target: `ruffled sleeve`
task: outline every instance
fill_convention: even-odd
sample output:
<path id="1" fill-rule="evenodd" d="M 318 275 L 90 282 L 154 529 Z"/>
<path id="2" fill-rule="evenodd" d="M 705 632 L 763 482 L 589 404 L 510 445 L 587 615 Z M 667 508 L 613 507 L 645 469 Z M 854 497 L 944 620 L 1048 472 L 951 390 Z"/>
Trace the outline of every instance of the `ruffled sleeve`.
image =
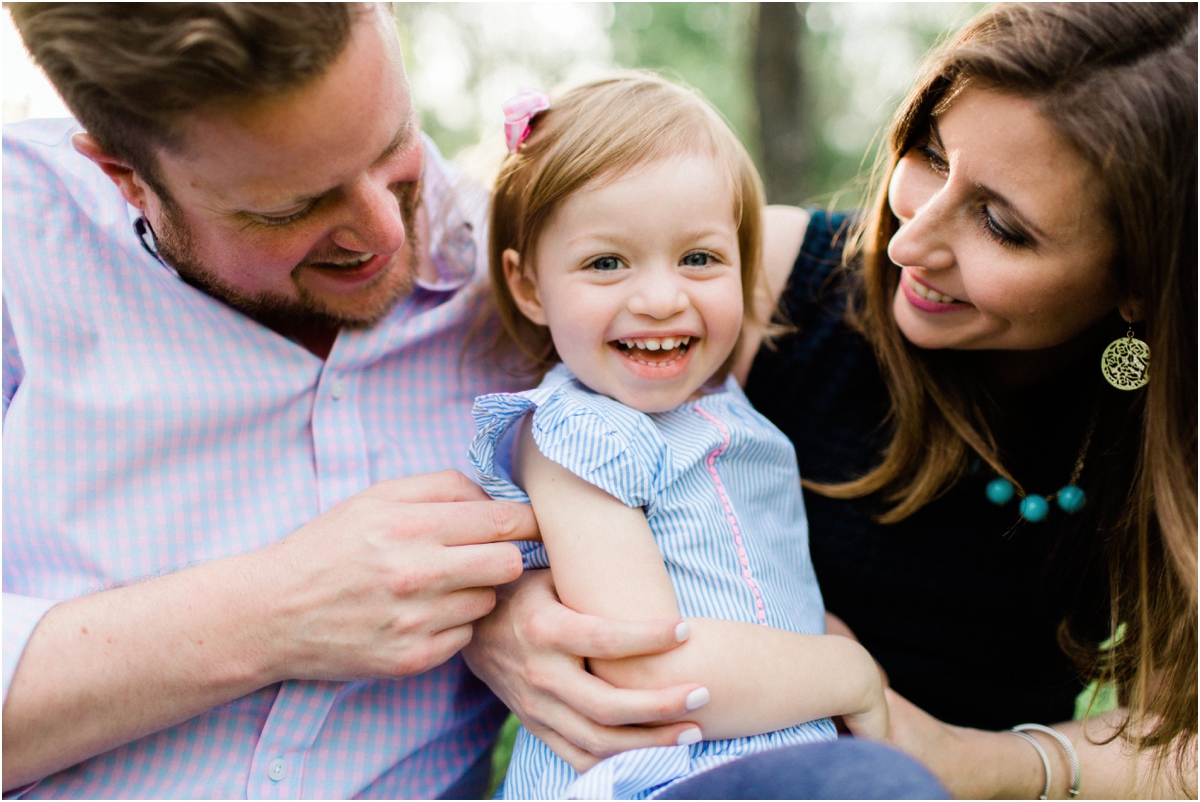
<path id="1" fill-rule="evenodd" d="M 648 416 L 585 388 L 561 365 L 549 374 L 538 389 L 521 393 L 479 396 L 472 411 L 478 431 L 470 453 L 479 484 L 494 498 L 528 503 L 527 495 L 511 481 L 511 444 L 516 422 L 533 410 L 532 433 L 540 451 L 548 458 L 632 507 L 648 507 L 654 502 L 662 472 L 661 466 L 667 463 L 667 444 Z"/>
<path id="2" fill-rule="evenodd" d="M 538 407 L 533 418 L 532 433 L 540 451 L 547 457 L 591 484 L 607 492 L 631 507 L 651 507 L 658 492 L 658 485 L 667 445 L 648 416 L 606 397 L 595 394 L 579 386 L 576 381 L 560 385 L 556 393 Z"/>
<path id="3" fill-rule="evenodd" d="M 514 425 L 532 409 L 536 409 L 536 404 L 526 393 L 506 394 L 483 395 L 476 399 L 472 411 L 476 427 L 476 435 L 470 451 L 470 458 L 479 484 L 492 498 L 529 504 L 528 496 L 511 480 L 511 462 L 512 438 L 515 431 Z"/>

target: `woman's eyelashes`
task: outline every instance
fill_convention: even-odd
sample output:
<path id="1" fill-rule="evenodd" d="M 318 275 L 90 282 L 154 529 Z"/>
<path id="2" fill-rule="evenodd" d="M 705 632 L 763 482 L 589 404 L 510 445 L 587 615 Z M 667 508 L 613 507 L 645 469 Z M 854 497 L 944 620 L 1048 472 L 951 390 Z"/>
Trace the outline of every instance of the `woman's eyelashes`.
<path id="1" fill-rule="evenodd" d="M 927 141 L 924 145 L 917 147 L 918 152 L 932 171 L 938 175 L 943 177 L 949 175 L 949 164 L 940 148 L 931 141 Z"/>
<path id="2" fill-rule="evenodd" d="M 1005 225 L 995 216 L 989 206 L 985 203 L 980 206 L 978 213 L 983 233 L 990 239 L 1005 247 L 1016 248 L 1029 244 L 1028 238 Z M 950 166 L 940 147 L 931 140 L 916 149 L 931 171 L 942 177 L 949 177 Z"/>
<path id="3" fill-rule="evenodd" d="M 1028 244 L 1028 239 L 1020 234 L 1009 230 L 995 217 L 988 206 L 984 204 L 980 208 L 979 212 L 983 230 L 986 236 L 1004 247 L 1017 248 Z"/>

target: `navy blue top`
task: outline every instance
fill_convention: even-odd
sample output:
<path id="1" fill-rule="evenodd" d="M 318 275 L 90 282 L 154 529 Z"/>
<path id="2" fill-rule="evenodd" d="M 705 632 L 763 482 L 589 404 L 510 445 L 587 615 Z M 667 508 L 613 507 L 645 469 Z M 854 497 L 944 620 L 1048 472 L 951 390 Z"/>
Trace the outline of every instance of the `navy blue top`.
<path id="1" fill-rule="evenodd" d="M 993 476 L 985 469 L 960 481 L 954 488 L 904 521 L 884 527 L 871 518 L 886 508 L 878 497 L 839 501 L 805 490 L 812 557 L 827 609 L 846 621 L 887 672 L 894 689 L 931 714 L 950 723 L 990 729 L 1006 728 L 1018 723 L 1068 720 L 1084 683 L 1057 641 L 1056 630 L 1068 609 L 1086 608 L 1090 631 L 1103 638 L 1106 603 L 1102 581 L 1078 568 L 1064 569 L 1058 560 L 1071 548 L 1101 551 L 1071 534 L 1087 523 L 1087 512 L 1069 517 L 1056 507 L 1042 524 L 1018 523 L 1015 501 L 1002 509 L 986 500 L 983 487 Z M 802 477 L 822 481 L 843 481 L 861 475 L 876 464 L 886 440 L 884 422 L 890 400 L 869 344 L 843 321 L 848 282 L 838 270 L 846 218 L 814 212 L 780 308 L 799 331 L 758 353 L 745 391 L 753 404 L 794 442 Z M 1002 399 L 1007 419 L 1001 442 L 1006 467 L 1032 492 L 1048 495 L 1066 483 L 1082 442 L 1100 373 L 1081 364 L 1045 384 Z M 1078 484 L 1091 493 L 1087 465 Z"/>

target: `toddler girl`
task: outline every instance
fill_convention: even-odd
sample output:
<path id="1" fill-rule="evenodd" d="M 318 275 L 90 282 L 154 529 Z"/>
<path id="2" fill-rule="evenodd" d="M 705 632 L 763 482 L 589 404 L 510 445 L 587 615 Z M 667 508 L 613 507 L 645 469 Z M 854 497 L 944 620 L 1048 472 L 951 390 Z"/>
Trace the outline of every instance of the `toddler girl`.
<path id="1" fill-rule="evenodd" d="M 508 336 L 546 371 L 537 390 L 480 397 L 474 411 L 478 432 L 471 454 L 479 480 L 492 497 L 533 503 L 545 546 L 527 545 L 526 565 L 551 568 L 561 601 L 577 611 L 619 619 L 720 618 L 816 635 L 824 632 L 824 609 L 807 549 L 807 531 L 794 452 L 787 438 L 753 410 L 729 373 L 745 318 L 752 315 L 760 248 L 761 185 L 744 149 L 715 111 L 696 95 L 653 76 L 624 74 L 583 85 L 553 101 L 535 92 L 510 100 L 509 151 L 494 191 L 489 247 L 494 290 Z M 855 730 L 884 738 L 887 718 L 879 677 L 864 650 L 846 651 L 844 638 L 812 637 L 811 663 L 796 670 L 857 686 L 845 697 L 861 700 L 853 710 L 813 704 L 814 720 L 763 734 L 706 741 L 692 728 L 677 747 L 634 750 L 609 758 L 581 775 L 522 727 L 502 793 L 507 798 L 645 798 L 676 780 L 749 752 L 837 737 L 827 714 L 857 715 Z M 736 719 L 752 692 L 722 684 L 720 668 L 709 660 L 674 682 L 706 679 L 695 699 Z M 651 672 L 653 659 L 588 662 L 593 673 L 621 687 L 672 685 Z M 756 732 L 734 723 L 714 727 L 717 732 Z"/>

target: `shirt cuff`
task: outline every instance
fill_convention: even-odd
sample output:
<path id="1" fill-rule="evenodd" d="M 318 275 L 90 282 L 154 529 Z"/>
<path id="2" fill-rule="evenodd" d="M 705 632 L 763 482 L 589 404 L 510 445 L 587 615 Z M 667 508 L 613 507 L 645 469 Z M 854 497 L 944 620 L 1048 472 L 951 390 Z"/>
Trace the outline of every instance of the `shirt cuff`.
<path id="1" fill-rule="evenodd" d="M 31 635 L 45 613 L 59 602 L 55 600 L 37 598 L 4 593 L 3 598 L 3 700 L 6 701 L 11 682 L 24 650 Z"/>

